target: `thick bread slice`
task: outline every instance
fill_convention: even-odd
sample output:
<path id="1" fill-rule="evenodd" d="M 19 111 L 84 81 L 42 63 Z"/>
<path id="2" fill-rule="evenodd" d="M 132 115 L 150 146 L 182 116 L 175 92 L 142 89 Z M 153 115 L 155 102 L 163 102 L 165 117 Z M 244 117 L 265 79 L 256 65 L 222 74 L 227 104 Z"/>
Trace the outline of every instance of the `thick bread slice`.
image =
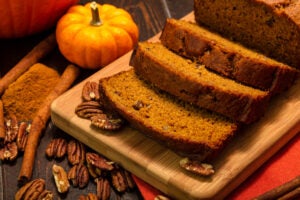
<path id="1" fill-rule="evenodd" d="M 197 23 L 219 33 L 223 36 L 239 42 L 245 46 L 256 50 L 266 55 L 298 69 L 300 69 L 300 1 L 298 0 L 194 0 L 194 9 L 195 19 Z"/>
<path id="2" fill-rule="evenodd" d="M 159 88 L 183 100 L 207 109 L 217 112 L 240 122 L 246 123 L 248 124 L 254 122 L 264 115 L 268 105 L 270 96 L 268 92 L 263 91 L 246 86 L 207 70 L 203 65 L 199 65 L 181 57 L 167 49 L 162 44 L 158 43 L 143 42 L 139 44 L 132 57 L 131 64 L 135 69 L 136 73 Z"/>
<path id="3" fill-rule="evenodd" d="M 215 33 L 211 32 L 204 28 L 194 23 L 182 20 L 171 19 L 167 19 L 166 23 L 163 30 L 160 38 L 163 45 L 180 55 L 193 59 L 203 64 L 208 68 L 222 75 L 230 78 L 247 85 L 264 90 L 269 91 L 274 94 L 282 92 L 288 89 L 293 83 L 297 76 L 298 70 L 287 65 L 276 61 L 256 52 L 250 50 Z"/>
<path id="4" fill-rule="evenodd" d="M 211 158 L 217 154 L 232 137 L 238 128 L 238 125 L 232 121 L 218 114 L 202 109 L 194 107 L 187 103 L 179 101 L 171 96 L 146 83 L 137 76 L 132 67 L 131 70 L 119 73 L 113 76 L 106 78 L 100 80 L 100 91 L 107 105 L 120 113 L 123 117 L 129 121 L 131 125 L 153 139 L 172 150 L 180 155 L 202 160 Z"/>

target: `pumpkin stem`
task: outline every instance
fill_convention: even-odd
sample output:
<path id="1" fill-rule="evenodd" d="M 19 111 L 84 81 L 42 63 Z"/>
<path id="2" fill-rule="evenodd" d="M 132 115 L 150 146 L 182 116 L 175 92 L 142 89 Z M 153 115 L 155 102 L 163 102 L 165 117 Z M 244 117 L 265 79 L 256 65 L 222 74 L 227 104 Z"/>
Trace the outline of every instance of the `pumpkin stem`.
<path id="1" fill-rule="evenodd" d="M 95 26 L 99 26 L 102 25 L 102 22 L 99 15 L 99 12 L 97 4 L 94 0 L 92 3 L 91 1 L 90 8 L 91 6 L 92 18 L 91 25 Z"/>

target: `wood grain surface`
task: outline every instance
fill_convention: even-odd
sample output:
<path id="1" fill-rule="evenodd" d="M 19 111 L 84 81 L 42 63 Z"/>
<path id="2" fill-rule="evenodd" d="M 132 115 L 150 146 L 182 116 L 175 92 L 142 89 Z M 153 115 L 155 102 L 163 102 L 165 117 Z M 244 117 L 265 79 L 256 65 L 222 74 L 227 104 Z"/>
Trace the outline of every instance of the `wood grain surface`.
<path id="1" fill-rule="evenodd" d="M 180 18 L 192 10 L 193 5 L 193 1 L 178 0 L 174 1 L 170 0 L 113 0 L 109 1 L 105 0 L 98 0 L 97 3 L 108 3 L 125 9 L 131 13 L 140 30 L 140 41 L 143 41 L 151 37 L 160 31 L 164 24 L 165 18 L 170 17 Z M 0 77 L 4 76 L 7 71 L 12 67 L 23 57 L 41 40 L 53 30 L 49 30 L 40 34 L 24 38 L 14 39 L 0 39 Z M 59 136 L 70 138 L 70 136 L 53 124 L 50 120 L 41 139 L 36 158 L 33 174 L 33 179 L 38 177 L 46 179 L 46 186 L 49 190 L 56 191 L 51 170 L 53 163 L 58 163 L 67 168 L 68 170 L 69 166 L 66 160 L 61 161 L 49 160 L 45 157 L 44 151 L 51 138 Z M 20 155 L 14 163 L 0 163 L 0 199 L 9 200 L 14 199 L 14 195 L 18 188 L 17 179 L 22 160 L 22 155 Z M 61 72 L 65 67 L 68 62 L 64 59 L 57 49 L 40 62 L 54 68 Z M 81 189 L 71 188 L 70 192 L 66 195 L 60 195 L 55 192 L 55 199 L 77 199 L 80 194 L 85 194 L 89 192 L 95 192 L 95 185 L 90 183 L 87 188 Z M 121 199 L 141 199 L 141 197 L 138 190 L 133 193 L 124 195 Z M 81 75 L 77 82 L 77 84 L 95 72 L 82 70 Z M 88 2 L 88 0 L 81 0 L 80 3 Z M 112 195 L 111 199 L 115 199 L 117 196 Z"/>
<path id="2" fill-rule="evenodd" d="M 103 77 L 110 76 L 118 72 L 129 68 L 129 60 L 132 53 L 129 53 L 108 66 L 84 80 L 52 103 L 52 119 L 55 124 L 63 130 L 107 157 L 120 163 L 125 168 L 155 187 L 167 194 L 178 199 L 222 199 L 227 195 L 293 137 L 300 131 L 300 81 L 296 82 L 292 88 L 280 96 L 274 98 L 265 115 L 260 121 L 252 125 L 245 127 L 243 131 L 238 135 L 234 139 L 212 163 L 215 168 L 216 172 L 211 178 L 205 178 L 183 171 L 178 164 L 181 158 L 163 146 L 152 140 L 146 137 L 141 133 L 129 127 L 117 133 L 106 132 L 94 129 L 90 125 L 89 121 L 77 117 L 74 113 L 75 108 L 81 101 L 81 90 L 84 83 L 88 80 L 97 81 Z M 193 20 L 193 15 L 191 12 L 185 19 Z M 158 36 L 153 39 L 157 40 Z"/>

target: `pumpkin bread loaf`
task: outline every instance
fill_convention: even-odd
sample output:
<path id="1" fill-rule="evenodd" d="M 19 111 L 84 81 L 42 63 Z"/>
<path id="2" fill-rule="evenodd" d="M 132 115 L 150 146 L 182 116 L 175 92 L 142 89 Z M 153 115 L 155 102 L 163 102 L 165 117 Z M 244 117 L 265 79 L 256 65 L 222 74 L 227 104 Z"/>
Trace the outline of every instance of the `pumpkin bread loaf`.
<path id="1" fill-rule="evenodd" d="M 294 68 L 282 63 L 278 62 L 263 55 L 250 50 L 219 35 L 211 32 L 206 29 L 201 27 L 194 23 L 182 20 L 171 19 L 167 19 L 166 23 L 163 30 L 160 38 L 162 44 L 176 53 L 188 58 L 193 59 L 204 65 L 211 70 L 242 83 L 260 89 L 269 91 L 274 94 L 287 90 L 293 83 L 297 75 L 298 71 Z"/>
<path id="2" fill-rule="evenodd" d="M 223 36 L 227 37 L 239 42 L 248 47 L 255 49 L 268 56 L 290 65 L 296 68 L 300 69 L 300 14 L 300 0 L 279 0 L 275 1 L 265 0 L 194 0 L 194 9 L 195 19 L 197 23 L 219 33 Z"/>
<path id="3" fill-rule="evenodd" d="M 177 154 L 200 160 L 211 158 L 218 153 L 236 132 L 238 129 L 238 125 L 229 119 L 215 113 L 203 109 L 199 109 L 177 99 L 145 82 L 135 73 L 133 67 L 130 70 L 121 72 L 115 75 L 100 80 L 100 91 L 107 105 L 117 111 L 134 127 L 142 133 L 174 151 Z"/>
<path id="4" fill-rule="evenodd" d="M 263 91 L 247 86 L 241 84 L 212 72 L 206 69 L 203 65 L 199 65 L 174 53 L 159 43 L 141 42 L 138 46 L 132 56 L 130 63 L 135 69 L 136 73 L 159 88 L 175 96 L 180 99 L 210 110 L 224 115 L 232 119 L 248 124 L 256 121 L 263 116 L 269 102 L 270 96 L 268 92 Z"/>

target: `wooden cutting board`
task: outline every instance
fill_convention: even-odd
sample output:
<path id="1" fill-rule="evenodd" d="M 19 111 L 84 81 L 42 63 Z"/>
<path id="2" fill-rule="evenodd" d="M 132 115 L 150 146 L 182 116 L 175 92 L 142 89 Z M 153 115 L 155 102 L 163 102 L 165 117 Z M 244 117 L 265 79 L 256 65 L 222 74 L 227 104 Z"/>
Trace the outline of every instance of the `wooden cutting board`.
<path id="1" fill-rule="evenodd" d="M 82 119 L 77 117 L 74 112 L 75 108 L 81 101 L 81 92 L 83 85 L 86 81 L 97 81 L 103 77 L 110 76 L 116 73 L 129 68 L 129 60 L 132 52 L 130 52 L 94 74 L 71 89 L 54 101 L 51 107 L 51 114 L 53 122 L 60 128 L 74 137 L 110 159 L 119 163 L 125 168 L 145 181 L 167 194 L 178 199 L 221 199 L 234 189 L 285 144 L 300 131 L 300 81 L 297 81 L 291 89 L 279 97 L 274 98 L 265 116 L 257 123 L 247 127 L 238 135 L 233 140 L 224 150 L 212 163 L 216 172 L 211 178 L 205 178 L 186 172 L 179 167 L 179 161 L 181 158 L 163 146 L 152 140 L 146 137 L 141 133 L 129 127 L 115 133 L 102 131 L 91 127 L 89 120 Z M 194 18 L 193 13 L 191 13 L 184 18 L 192 21 Z M 150 40 L 158 40 L 159 34 Z"/>

